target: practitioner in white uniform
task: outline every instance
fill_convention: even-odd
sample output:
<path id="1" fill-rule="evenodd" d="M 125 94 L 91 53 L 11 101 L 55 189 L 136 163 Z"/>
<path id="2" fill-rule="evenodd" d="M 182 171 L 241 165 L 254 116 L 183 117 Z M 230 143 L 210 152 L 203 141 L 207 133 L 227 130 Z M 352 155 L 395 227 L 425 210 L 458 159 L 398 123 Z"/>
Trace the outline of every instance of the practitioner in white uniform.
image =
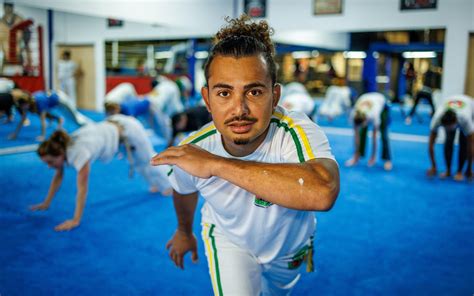
<path id="1" fill-rule="evenodd" d="M 152 88 L 151 92 L 143 96 L 138 95 L 133 84 L 125 82 L 118 85 L 108 93 L 105 98 L 105 109 L 107 113 L 116 112 L 116 109 L 120 113 L 137 117 L 141 115 L 147 117 L 147 121 L 156 134 L 164 138 L 170 143 L 172 136 L 171 118 L 169 114 L 176 114 L 174 110 L 182 110 L 183 108 L 180 100 L 180 92 L 178 86 L 172 81 L 164 77 L 159 78 L 163 82 L 161 88 L 158 87 L 158 82 L 154 79 L 151 84 Z M 170 85 L 170 83 L 175 85 Z"/>
<path id="2" fill-rule="evenodd" d="M 72 219 L 67 220 L 55 227 L 55 231 L 60 231 L 69 230 L 79 226 L 83 215 L 88 187 L 91 165 L 95 160 L 99 160 L 103 162 L 109 162 L 118 151 L 119 141 L 119 126 L 110 122 L 102 122 L 97 124 L 88 124 L 74 132 L 69 136 L 65 131 L 56 131 L 45 141 L 41 143 L 37 151 L 42 160 L 50 167 L 55 169 L 56 172 L 51 182 L 49 190 L 43 202 L 39 204 L 31 206 L 31 210 L 47 210 L 51 203 L 63 180 L 65 166 L 72 166 L 77 172 L 77 182 L 76 207 Z"/>
<path id="3" fill-rule="evenodd" d="M 76 92 L 76 77 L 79 72 L 77 64 L 71 60 L 71 52 L 67 50 L 62 53 L 62 57 L 57 63 L 57 71 L 59 83 L 59 89 L 67 94 L 67 95 L 70 100 L 70 104 L 75 108 L 77 103 Z"/>
<path id="4" fill-rule="evenodd" d="M 364 94 L 357 100 L 352 112 L 351 116 L 354 126 L 354 144 L 355 149 L 353 157 L 350 160 L 346 161 L 346 166 L 352 166 L 357 164 L 361 156 L 365 156 L 368 126 L 373 125 L 372 146 L 372 152 L 368 162 L 368 166 L 373 166 L 376 162 L 377 140 L 377 133 L 380 132 L 382 153 L 381 157 L 384 162 L 384 169 L 388 171 L 392 169 L 388 130 L 389 120 L 389 109 L 385 97 L 379 93 L 372 92 Z"/>
<path id="5" fill-rule="evenodd" d="M 170 118 L 175 114 L 183 111 L 184 109 L 181 99 L 181 95 L 180 90 L 178 86 L 175 82 L 168 78 L 161 75 L 156 78 L 156 80 L 152 83 L 153 89 L 147 96 L 153 106 L 159 110 L 164 113 Z"/>
<path id="6" fill-rule="evenodd" d="M 429 153 L 432 167 L 427 172 L 428 176 L 433 176 L 437 174 L 437 167 L 435 158 L 434 147 L 437 135 L 438 128 L 442 125 L 445 130 L 446 136 L 444 147 L 444 154 L 446 166 L 446 171 L 439 176 L 443 178 L 451 177 L 451 164 L 453 152 L 454 140 L 456 134 L 456 130 L 459 129 L 459 147 L 458 168 L 454 178 L 457 181 L 461 181 L 465 178 L 462 173 L 464 165 L 467 159 L 467 164 L 465 176 L 472 180 L 472 169 L 474 142 L 474 99 L 465 95 L 455 95 L 447 98 L 437 108 L 431 122 L 430 129 L 431 129 L 429 141 Z"/>
<path id="7" fill-rule="evenodd" d="M 171 183 L 174 188 L 174 202 L 178 220 L 178 229 L 168 243 L 169 255 L 176 265 L 183 268 L 183 256 L 191 251 L 193 260 L 197 260 L 196 241 L 192 231 L 193 219 L 199 191 L 206 201 L 202 211 L 202 231 L 212 284 L 216 295 L 287 295 L 298 281 L 301 263 L 311 257 L 312 247 L 311 240 L 315 227 L 314 211 L 328 211 L 332 206 L 339 192 L 339 172 L 327 139 L 322 130 L 302 113 L 288 111 L 281 107 L 277 107 L 281 88 L 276 82 L 276 67 L 274 61 L 274 48 L 269 35 L 269 29 L 267 22 L 251 23 L 247 16 L 229 20 L 230 24 L 217 33 L 215 45 L 211 51 L 205 69 L 207 84 L 202 90 L 202 95 L 214 121 L 192 135 L 179 146 L 169 148 L 155 157 L 151 163 L 158 165 L 173 165 L 173 170 L 170 174 Z"/>
<path id="8" fill-rule="evenodd" d="M 323 116 L 328 118 L 330 120 L 341 115 L 342 114 L 351 107 L 351 92 L 349 87 L 345 86 L 342 79 L 336 83 L 338 84 L 330 86 L 327 90 L 325 98 L 323 102 L 319 108 L 317 113 L 319 117 Z"/>
<path id="9" fill-rule="evenodd" d="M 131 170 L 136 169 L 146 180 L 150 186 L 150 193 L 160 192 L 164 195 L 171 195 L 172 189 L 167 176 L 167 169 L 163 166 L 152 166 L 150 163 L 151 158 L 156 155 L 151 142 L 143 126 L 136 118 L 120 114 L 116 114 L 108 117 L 107 120 L 115 123 L 122 127 L 121 136 L 126 147 L 128 159 L 130 164 Z"/>
<path id="10" fill-rule="evenodd" d="M 280 105 L 291 111 L 295 111 L 302 112 L 309 116 L 312 114 L 315 104 L 315 103 L 303 84 L 299 82 L 291 82 L 284 86 L 282 92 L 282 96 L 280 100 L 279 105 Z"/>

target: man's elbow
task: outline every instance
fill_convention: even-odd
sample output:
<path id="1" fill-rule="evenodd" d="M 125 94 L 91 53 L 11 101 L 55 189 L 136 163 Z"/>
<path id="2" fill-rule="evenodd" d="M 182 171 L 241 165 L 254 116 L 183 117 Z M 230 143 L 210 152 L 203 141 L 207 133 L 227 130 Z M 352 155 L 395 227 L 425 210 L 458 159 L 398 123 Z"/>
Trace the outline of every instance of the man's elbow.
<path id="1" fill-rule="evenodd" d="M 318 196 L 319 197 L 314 200 L 313 206 L 312 204 L 311 210 L 317 211 L 321 211 L 326 212 L 332 209 L 338 196 L 340 190 L 339 186 L 339 182 L 335 182 L 332 184 L 327 185 L 324 189 L 318 189 L 319 193 L 314 196 Z"/>

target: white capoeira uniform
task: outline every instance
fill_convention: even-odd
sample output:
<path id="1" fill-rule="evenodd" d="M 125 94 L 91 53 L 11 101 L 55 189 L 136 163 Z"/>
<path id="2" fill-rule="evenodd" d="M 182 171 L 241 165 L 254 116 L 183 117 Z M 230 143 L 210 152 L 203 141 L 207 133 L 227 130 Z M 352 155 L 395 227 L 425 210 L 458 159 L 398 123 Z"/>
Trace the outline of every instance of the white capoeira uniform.
<path id="1" fill-rule="evenodd" d="M 297 82 L 293 82 L 284 86 L 282 96 L 278 104 L 291 111 L 295 111 L 302 112 L 309 116 L 310 116 L 313 111 L 315 103 L 314 101 L 306 89 L 303 84 Z"/>
<path id="2" fill-rule="evenodd" d="M 171 119 L 174 114 L 182 112 L 184 107 L 181 101 L 181 96 L 179 88 L 177 84 L 171 80 L 163 76 L 159 76 L 157 79 L 158 83 L 154 90 L 155 95 L 151 94 L 147 96 L 150 101 L 152 113 L 160 115 L 156 119 L 155 123 L 163 136 L 169 141 L 172 137 L 172 132 Z"/>
<path id="3" fill-rule="evenodd" d="M 119 84 L 105 95 L 105 103 L 115 103 L 119 104 L 125 101 L 129 98 L 134 98 L 134 99 L 138 97 L 136 90 L 133 84 L 126 82 Z"/>
<path id="4" fill-rule="evenodd" d="M 318 116 L 324 116 L 332 118 L 336 117 L 340 115 L 351 106 L 351 92 L 349 87 L 345 86 L 330 86 L 327 90 L 325 99 L 321 105 L 318 110 Z"/>
<path id="5" fill-rule="evenodd" d="M 371 93 L 366 93 L 359 97 L 352 111 L 350 116 L 352 121 L 354 117 L 356 112 L 360 112 L 365 114 L 368 123 L 373 124 L 374 128 L 379 129 L 381 122 L 381 115 L 383 111 L 386 104 L 386 98 L 382 94 L 374 92 L 369 92 Z"/>
<path id="6" fill-rule="evenodd" d="M 431 131 L 436 131 L 441 125 L 441 119 L 445 112 L 449 109 L 453 110 L 456 114 L 457 122 L 465 136 L 467 136 L 474 133 L 474 99 L 468 96 L 464 95 L 455 95 L 445 98 L 441 103 L 436 109 L 435 113 L 431 121 L 430 127 Z"/>
<path id="7" fill-rule="evenodd" d="M 65 92 L 68 96 L 70 100 L 71 105 L 75 108 L 77 103 L 76 92 L 76 82 L 74 76 L 77 70 L 77 65 L 74 61 L 70 60 L 58 60 L 58 71 L 59 89 Z"/>
<path id="8" fill-rule="evenodd" d="M 11 79 L 3 78 L 4 77 L 0 78 L 0 93 L 9 93 L 14 87 L 14 81 L 10 80 Z"/>
<path id="9" fill-rule="evenodd" d="M 119 129 L 115 124 L 108 122 L 99 122 L 101 123 L 88 124 L 71 134 L 72 142 L 66 147 L 66 158 L 67 164 L 73 167 L 78 171 L 85 165 L 87 161 L 94 162 L 96 159 L 106 163 L 111 161 L 118 151 L 119 143 Z"/>
<path id="10" fill-rule="evenodd" d="M 183 111 L 184 107 L 181 101 L 181 96 L 179 88 L 177 84 L 173 81 L 163 76 L 157 77 L 158 84 L 154 90 L 157 95 L 149 95 L 148 97 L 152 105 L 153 106 L 165 114 L 170 118 L 175 114 Z"/>
<path id="11" fill-rule="evenodd" d="M 202 211 L 202 232 L 213 288 L 216 295 L 281 295 L 289 293 L 300 277 L 299 267 L 312 251 L 312 239 L 316 226 L 314 212 L 294 210 L 270 203 L 227 181 L 216 177 L 205 179 L 195 177 L 174 166 L 170 176 L 171 186 L 181 194 L 189 194 L 199 191 L 205 201 Z M 235 157 L 229 154 L 223 146 L 220 134 L 211 122 L 184 140 L 181 144 L 192 143 L 218 156 L 249 161 L 272 163 L 300 163 L 316 158 L 325 158 L 334 159 L 328 140 L 321 128 L 302 113 L 289 111 L 278 106 L 273 114 L 267 135 L 263 143 L 250 155 L 243 157 Z M 304 183 L 302 179 L 295 179 L 295 182 Z"/>
<path id="12" fill-rule="evenodd" d="M 120 114 L 116 114 L 108 117 L 108 121 L 115 122 L 124 129 L 122 134 L 128 141 L 132 150 L 132 155 L 134 162 L 134 166 L 139 174 L 140 174 L 145 178 L 149 185 L 159 188 L 162 193 L 168 191 L 171 187 L 167 175 L 168 169 L 164 166 L 152 166 L 150 163 L 151 158 L 156 155 L 151 142 L 142 124 L 134 117 Z"/>

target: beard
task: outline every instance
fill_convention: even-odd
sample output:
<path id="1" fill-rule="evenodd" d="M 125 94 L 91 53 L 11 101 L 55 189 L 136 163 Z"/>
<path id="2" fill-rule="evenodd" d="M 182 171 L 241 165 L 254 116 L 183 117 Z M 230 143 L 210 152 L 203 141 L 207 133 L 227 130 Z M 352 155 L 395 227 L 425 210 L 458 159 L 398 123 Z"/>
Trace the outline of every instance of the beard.
<path id="1" fill-rule="evenodd" d="M 239 145 L 245 145 L 249 143 L 250 141 L 250 139 L 248 138 L 236 138 L 234 139 L 233 140 L 234 144 Z"/>

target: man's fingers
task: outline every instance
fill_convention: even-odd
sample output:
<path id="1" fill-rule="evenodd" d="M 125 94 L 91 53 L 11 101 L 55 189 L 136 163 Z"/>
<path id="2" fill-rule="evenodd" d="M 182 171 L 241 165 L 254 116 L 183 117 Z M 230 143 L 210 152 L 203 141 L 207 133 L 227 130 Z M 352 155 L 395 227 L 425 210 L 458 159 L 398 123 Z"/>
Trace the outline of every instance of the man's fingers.
<path id="1" fill-rule="evenodd" d="M 196 249 L 192 250 L 192 261 L 193 263 L 197 263 L 198 259 L 198 254 Z"/>
<path id="2" fill-rule="evenodd" d="M 169 249 L 170 248 L 172 244 L 172 240 L 169 240 L 166 244 L 166 249 Z"/>

